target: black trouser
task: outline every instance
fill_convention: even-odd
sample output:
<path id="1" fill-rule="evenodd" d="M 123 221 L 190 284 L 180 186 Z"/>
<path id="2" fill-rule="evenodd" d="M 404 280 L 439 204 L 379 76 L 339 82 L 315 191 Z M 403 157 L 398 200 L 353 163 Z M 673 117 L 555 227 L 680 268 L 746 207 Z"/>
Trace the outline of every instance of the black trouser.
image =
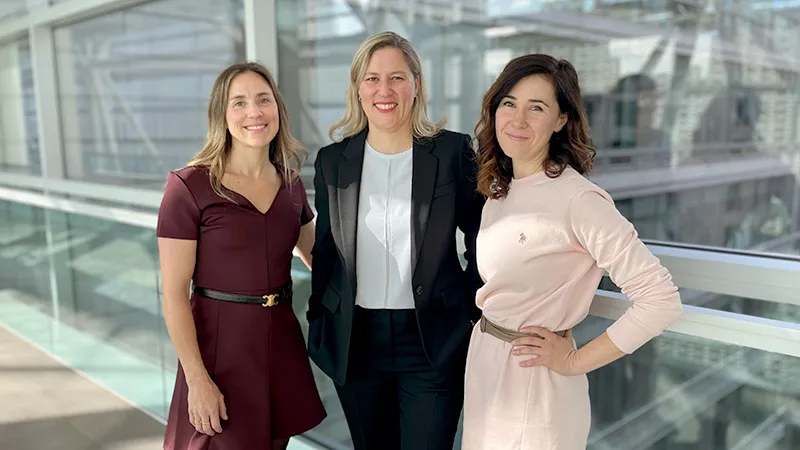
<path id="1" fill-rule="evenodd" d="M 357 307 L 354 318 L 347 379 L 343 386 L 336 387 L 351 433 L 355 450 L 452 450 L 458 422 L 463 403 L 463 374 L 444 376 L 434 370 L 424 353 L 414 310 L 370 310 Z"/>

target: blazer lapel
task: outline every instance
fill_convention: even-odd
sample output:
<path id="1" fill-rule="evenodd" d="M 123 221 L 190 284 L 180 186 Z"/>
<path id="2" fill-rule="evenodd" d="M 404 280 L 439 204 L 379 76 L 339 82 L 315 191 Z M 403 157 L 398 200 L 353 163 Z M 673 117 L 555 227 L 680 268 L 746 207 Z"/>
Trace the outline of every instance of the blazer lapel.
<path id="1" fill-rule="evenodd" d="M 437 172 L 438 158 L 432 154 L 435 144 L 433 139 L 415 139 L 413 146 L 412 185 L 411 237 L 412 249 L 411 253 L 412 273 L 416 267 L 428 221 Z"/>
<path id="2" fill-rule="evenodd" d="M 359 199 L 365 143 L 367 131 L 365 130 L 351 138 L 342 154 L 343 160 L 339 165 L 338 174 L 338 209 L 341 238 L 346 267 L 354 295 L 356 291 L 356 249 Z"/>

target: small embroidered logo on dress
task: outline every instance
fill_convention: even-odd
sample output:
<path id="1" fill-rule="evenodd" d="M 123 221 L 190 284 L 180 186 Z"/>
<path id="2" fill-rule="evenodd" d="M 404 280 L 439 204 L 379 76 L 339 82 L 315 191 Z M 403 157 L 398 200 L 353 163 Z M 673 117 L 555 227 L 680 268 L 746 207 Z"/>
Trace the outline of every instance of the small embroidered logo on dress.
<path id="1" fill-rule="evenodd" d="M 519 234 L 518 243 L 520 244 L 524 244 L 527 240 L 527 236 L 523 233 L 522 232 Z"/>

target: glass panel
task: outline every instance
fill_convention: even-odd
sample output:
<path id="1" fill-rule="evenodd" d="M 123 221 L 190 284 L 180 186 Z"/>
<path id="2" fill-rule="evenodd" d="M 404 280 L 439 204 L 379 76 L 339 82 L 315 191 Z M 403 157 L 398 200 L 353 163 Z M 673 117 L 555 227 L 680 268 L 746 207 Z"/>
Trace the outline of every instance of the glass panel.
<path id="1" fill-rule="evenodd" d="M 721 294 L 684 288 L 680 288 L 681 301 L 685 305 L 690 305 L 722 311 L 775 320 L 800 324 L 800 305 L 755 299 L 747 297 Z M 599 289 L 618 293 L 622 291 L 608 276 L 604 276 L 599 285 Z"/>
<path id="2" fill-rule="evenodd" d="M 30 307 L 47 316 L 52 316 L 52 298 L 50 286 L 50 260 L 46 252 L 48 237 L 44 210 L 24 205 L 0 201 L 0 266 L 0 296 L 5 303 L 12 295 L 18 298 L 23 298 Z"/>
<path id="3" fill-rule="evenodd" d="M 31 11 L 44 6 L 48 5 L 48 0 L 0 0 L 0 22 L 19 18 L 24 16 Z M 58 0 L 59 2 L 68 1 L 72 1 L 70 0 Z"/>
<path id="4" fill-rule="evenodd" d="M 204 145 L 207 127 L 206 107 L 213 80 L 228 64 L 245 59 L 242 1 L 190 0 L 168 0 L 153 2 L 55 29 L 56 56 L 67 173 L 70 178 L 136 185 L 161 189 L 167 171 L 183 166 Z"/>
<path id="5" fill-rule="evenodd" d="M 0 201 L 0 321 L 6 326 L 52 353 L 65 362 L 158 416 L 166 418 L 173 387 L 177 359 L 166 332 L 160 306 L 157 250 L 154 230 L 134 227 L 81 216 Z"/>
<path id="6" fill-rule="evenodd" d="M 789 254 L 800 254 L 800 120 L 800 74 L 792 56 L 800 53 L 800 13 L 795 2 L 760 2 L 733 0 L 705 6 L 705 2 L 548 0 L 544 1 L 408 1 L 401 6 L 394 1 L 346 2 L 335 0 L 277 0 L 281 91 L 287 100 L 294 132 L 312 152 L 304 177 L 312 178 L 315 151 L 328 143 L 327 129 L 344 114 L 350 62 L 357 46 L 372 33 L 391 29 L 410 39 L 422 58 L 427 86 L 431 94 L 429 110 L 433 119 L 446 115 L 451 129 L 471 134 L 478 117 L 482 95 L 510 58 L 529 53 L 547 53 L 571 61 L 578 70 L 597 154 L 592 180 L 608 191 L 645 239 Z"/>
<path id="7" fill-rule="evenodd" d="M 788 450 L 800 446 L 800 431 L 798 418 L 800 393 L 800 359 L 719 343 L 709 340 L 666 332 L 632 354 L 610 365 L 589 374 L 592 409 L 592 428 L 589 439 L 588 450 L 658 450 L 662 449 L 707 450 L 761 449 Z M 581 346 L 604 331 L 612 321 L 591 316 L 574 330 L 576 341 Z"/>
<path id="8" fill-rule="evenodd" d="M 29 41 L 25 39 L 0 45 L 0 170 L 14 172 L 39 174 L 41 170 L 39 149 L 35 98 Z"/>
<path id="9" fill-rule="evenodd" d="M 72 366 L 158 416 L 166 419 L 175 381 L 178 359 L 167 332 L 161 309 L 159 261 L 154 229 L 136 227 L 91 217 L 54 211 L 0 200 L 0 323 L 39 345 Z M 294 295 L 293 307 L 306 334 L 308 325 L 304 318 L 310 291 L 310 271 L 295 257 L 292 268 Z"/>
<path id="10" fill-rule="evenodd" d="M 0 3 L 0 21 L 7 20 L 14 18 L 19 17 L 23 15 L 27 12 L 27 5 L 26 3 L 30 0 L 5 0 Z"/>

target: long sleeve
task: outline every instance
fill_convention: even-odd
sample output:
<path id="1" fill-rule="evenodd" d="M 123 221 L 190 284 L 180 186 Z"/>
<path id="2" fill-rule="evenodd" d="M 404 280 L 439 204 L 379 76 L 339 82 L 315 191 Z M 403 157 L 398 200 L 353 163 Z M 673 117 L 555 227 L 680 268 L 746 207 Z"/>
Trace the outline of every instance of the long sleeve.
<path id="1" fill-rule="evenodd" d="M 570 202 L 568 219 L 569 225 L 579 245 L 593 257 L 599 267 L 606 270 L 612 279 L 630 299 L 631 305 L 619 319 L 608 328 L 607 333 L 618 348 L 626 353 L 631 353 L 660 333 L 678 319 L 682 310 L 678 290 L 671 280 L 671 276 L 639 238 L 632 224 L 625 219 L 615 207 L 610 197 L 600 191 L 585 190 L 575 195 Z"/>
<path id="2" fill-rule="evenodd" d="M 322 159 L 321 151 L 315 162 L 315 174 L 314 178 L 315 196 L 314 200 L 317 213 L 317 219 L 315 225 L 315 241 L 312 251 L 312 288 L 307 315 L 309 322 L 319 315 L 319 310 L 322 306 L 320 302 L 330 281 L 334 262 L 337 256 L 337 252 L 331 232 L 329 210 L 328 188 L 323 176 Z"/>
<path id="3" fill-rule="evenodd" d="M 478 272 L 475 254 L 477 236 L 480 228 L 481 215 L 485 200 L 477 190 L 477 179 L 478 167 L 475 153 L 470 144 L 469 136 L 464 136 L 464 142 L 461 150 L 459 170 L 459 182 L 457 202 L 457 216 L 458 226 L 464 234 L 465 249 L 464 256 L 467 263 L 466 271 L 470 282 L 470 291 L 473 295 L 469 300 L 472 304 L 470 315 L 472 320 L 476 321 L 480 318 L 481 310 L 474 305 L 474 294 L 483 284 Z"/>

